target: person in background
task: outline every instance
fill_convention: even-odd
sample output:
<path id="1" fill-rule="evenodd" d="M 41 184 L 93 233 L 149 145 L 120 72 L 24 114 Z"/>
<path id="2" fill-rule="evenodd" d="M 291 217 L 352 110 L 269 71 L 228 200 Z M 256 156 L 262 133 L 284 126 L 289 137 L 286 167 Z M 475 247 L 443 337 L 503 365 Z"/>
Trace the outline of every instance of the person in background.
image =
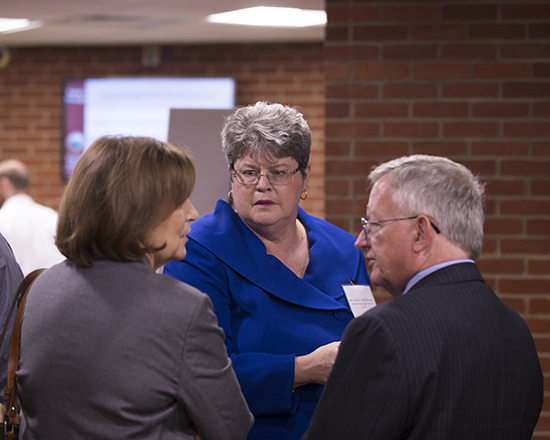
<path id="1" fill-rule="evenodd" d="M 23 275 L 9 244 L 0 233 L 0 322 L 2 326 L 0 332 L 7 326 L 5 335 L 0 352 L 0 386 L 6 389 L 7 369 L 7 363 L 8 359 L 11 333 L 15 316 L 15 311 L 9 323 L 7 319 L 11 305 L 17 290 L 23 279 Z"/>
<path id="2" fill-rule="evenodd" d="M 530 440 L 543 403 L 543 378 L 537 352 L 529 329 L 519 314 L 502 302 L 485 282 L 474 261 L 481 253 L 483 237 L 483 186 L 467 168 L 446 158 L 422 155 L 398 158 L 379 166 L 368 175 L 373 186 L 367 206 L 364 228 L 355 245 L 366 252 L 372 283 L 387 289 L 394 297 L 368 311 L 351 323 L 345 332 L 337 359 L 307 433 L 303 438 L 311 440 L 337 439 L 432 440 Z"/>
<path id="3" fill-rule="evenodd" d="M 229 194 L 234 207 L 222 200 L 218 201 L 214 211 L 195 222 L 189 235 L 188 254 L 185 260 L 172 262 L 165 266 L 164 273 L 191 284 L 211 296 L 218 320 L 225 333 L 225 343 L 248 404 L 256 419 L 248 439 L 288 440 L 299 439 L 307 427 L 338 350 L 338 344 L 345 327 L 353 317 L 344 295 L 343 284 L 369 285 L 363 253 L 353 247 L 354 237 L 323 220 L 310 216 L 299 207 L 300 200 L 306 198 L 310 172 L 309 160 L 311 140 L 310 130 L 302 115 L 294 109 L 283 105 L 259 102 L 254 105 L 239 109 L 226 119 L 222 132 L 222 146 L 228 162 L 232 189 Z"/>
<path id="4" fill-rule="evenodd" d="M 58 439 L 160 439 L 244 440 L 253 422 L 225 349 L 222 329 L 218 326 L 209 296 L 190 286 L 154 271 L 169 260 L 185 258 L 188 227 L 198 215 L 189 198 L 195 182 L 195 171 L 189 154 L 168 144 L 146 137 L 104 137 L 95 141 L 79 159 L 62 198 L 56 244 L 67 259 L 41 274 L 28 293 L 22 321 L 20 358 L 17 383 L 24 420 L 22 426 L 23 440 Z"/>
<path id="5" fill-rule="evenodd" d="M 10 244 L 17 260 L 25 276 L 36 269 L 47 268 L 62 261 L 64 257 L 56 247 L 54 238 L 58 217 L 56 212 L 51 208 L 38 204 L 27 194 L 30 183 L 30 174 L 26 166 L 20 160 L 11 159 L 0 162 L 0 231 Z"/>

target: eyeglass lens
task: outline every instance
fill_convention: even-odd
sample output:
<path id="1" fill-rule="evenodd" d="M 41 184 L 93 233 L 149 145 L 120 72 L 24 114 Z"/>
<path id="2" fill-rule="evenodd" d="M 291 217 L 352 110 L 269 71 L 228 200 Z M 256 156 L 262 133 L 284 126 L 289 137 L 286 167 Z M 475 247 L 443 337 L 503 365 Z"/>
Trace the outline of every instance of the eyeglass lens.
<path id="1" fill-rule="evenodd" d="M 292 177 L 299 169 L 294 170 L 283 170 L 271 171 L 264 174 L 259 173 L 253 170 L 238 171 L 234 170 L 234 174 L 239 182 L 246 185 L 250 185 L 257 184 L 262 176 L 266 176 L 270 183 L 274 185 L 285 185 L 289 182 Z"/>

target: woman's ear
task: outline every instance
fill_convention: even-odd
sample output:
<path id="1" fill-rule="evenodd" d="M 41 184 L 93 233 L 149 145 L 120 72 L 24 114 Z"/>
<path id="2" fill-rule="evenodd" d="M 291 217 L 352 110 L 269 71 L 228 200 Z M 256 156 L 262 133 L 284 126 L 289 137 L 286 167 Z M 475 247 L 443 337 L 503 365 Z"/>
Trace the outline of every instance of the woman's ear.
<path id="1" fill-rule="evenodd" d="M 308 164 L 304 170 L 304 188 L 302 189 L 306 190 L 307 189 L 310 177 L 311 170 L 311 166 L 308 162 Z"/>

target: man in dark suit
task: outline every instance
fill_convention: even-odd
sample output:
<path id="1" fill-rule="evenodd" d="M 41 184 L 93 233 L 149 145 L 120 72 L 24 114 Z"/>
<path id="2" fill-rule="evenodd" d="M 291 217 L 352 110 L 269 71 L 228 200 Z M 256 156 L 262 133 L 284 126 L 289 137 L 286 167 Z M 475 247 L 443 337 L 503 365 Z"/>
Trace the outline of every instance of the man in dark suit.
<path id="1" fill-rule="evenodd" d="M 363 219 L 363 229 L 355 245 L 366 252 L 372 283 L 386 288 L 394 297 L 372 309 L 350 323 L 345 331 L 335 364 L 304 439 L 435 440 L 530 440 L 539 415 L 543 398 L 543 378 L 535 346 L 527 325 L 517 313 L 500 301 L 483 279 L 474 261 L 480 255 L 483 236 L 483 186 L 465 167 L 445 158 L 417 155 L 390 161 L 374 169 L 368 177 L 373 185 L 367 207 L 367 220 Z"/>

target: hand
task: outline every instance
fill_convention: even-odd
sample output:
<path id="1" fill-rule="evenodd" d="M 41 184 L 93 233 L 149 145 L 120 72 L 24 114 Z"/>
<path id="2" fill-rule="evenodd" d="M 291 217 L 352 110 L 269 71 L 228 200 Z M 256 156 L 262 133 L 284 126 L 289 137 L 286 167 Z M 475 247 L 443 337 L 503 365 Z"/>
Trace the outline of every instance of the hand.
<path id="1" fill-rule="evenodd" d="M 294 388 L 310 383 L 316 383 L 324 385 L 326 382 L 334 364 L 338 352 L 340 341 L 336 341 L 320 347 L 307 355 L 295 357 L 295 365 Z"/>

